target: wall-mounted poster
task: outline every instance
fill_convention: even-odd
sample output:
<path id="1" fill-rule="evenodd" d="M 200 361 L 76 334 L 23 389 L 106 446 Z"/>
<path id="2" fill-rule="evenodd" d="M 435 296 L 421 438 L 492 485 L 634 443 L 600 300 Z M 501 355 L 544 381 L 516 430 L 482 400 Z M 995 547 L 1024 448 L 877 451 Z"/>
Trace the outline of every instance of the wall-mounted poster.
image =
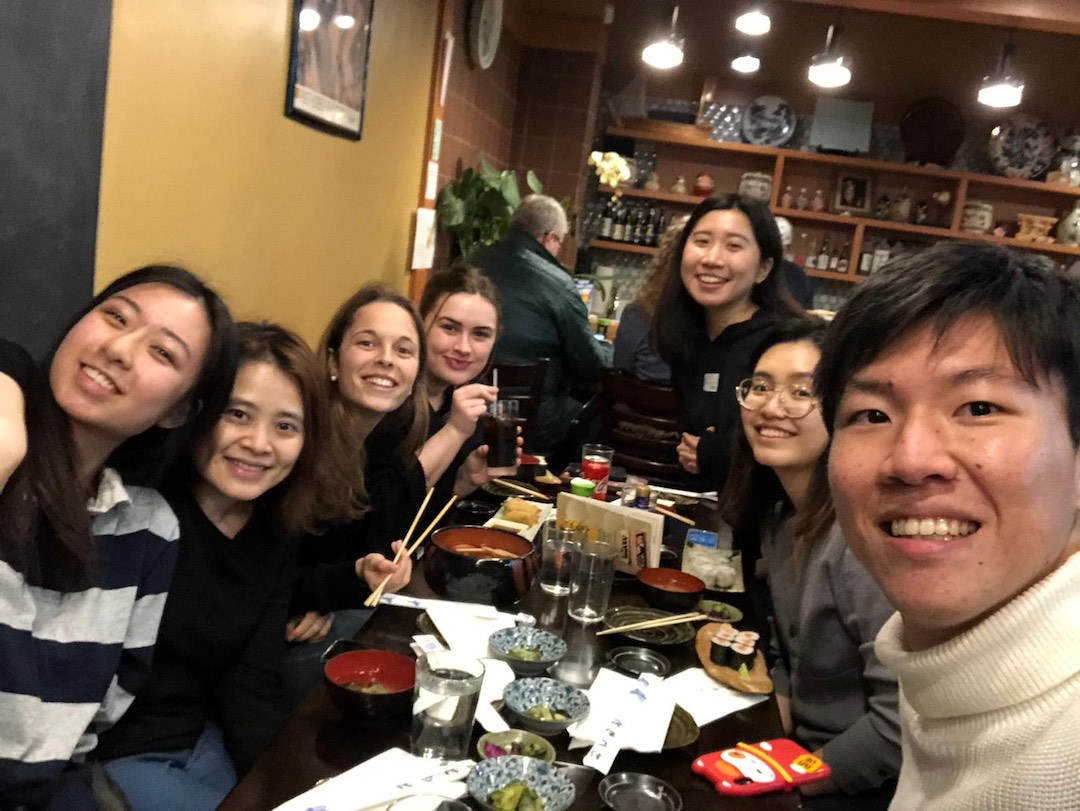
<path id="1" fill-rule="evenodd" d="M 374 0 L 293 0 L 292 43 L 286 105 L 287 115 L 333 134 L 356 140 L 361 138 L 366 88 L 366 80 Z"/>

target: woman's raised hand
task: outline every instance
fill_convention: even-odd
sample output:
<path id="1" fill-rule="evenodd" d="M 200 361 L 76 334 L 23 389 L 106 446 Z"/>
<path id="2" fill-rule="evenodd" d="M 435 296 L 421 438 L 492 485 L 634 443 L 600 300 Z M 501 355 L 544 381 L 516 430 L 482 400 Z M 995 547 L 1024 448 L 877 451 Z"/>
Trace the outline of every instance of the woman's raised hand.
<path id="1" fill-rule="evenodd" d="M 499 389 L 495 387 L 477 383 L 460 386 L 455 389 L 452 396 L 451 412 L 448 423 L 465 438 L 471 436 L 475 431 L 477 422 L 486 412 L 489 404 L 497 399 Z"/>
<path id="2" fill-rule="evenodd" d="M 401 559 L 396 563 L 379 553 L 372 553 L 356 560 L 356 570 L 358 577 L 364 580 L 373 592 L 389 574 L 391 577 L 383 591 L 396 592 L 407 586 L 411 579 L 412 567 L 412 559 L 407 555 L 402 555 Z M 397 541 L 391 546 L 396 555 L 402 544 L 402 541 Z"/>

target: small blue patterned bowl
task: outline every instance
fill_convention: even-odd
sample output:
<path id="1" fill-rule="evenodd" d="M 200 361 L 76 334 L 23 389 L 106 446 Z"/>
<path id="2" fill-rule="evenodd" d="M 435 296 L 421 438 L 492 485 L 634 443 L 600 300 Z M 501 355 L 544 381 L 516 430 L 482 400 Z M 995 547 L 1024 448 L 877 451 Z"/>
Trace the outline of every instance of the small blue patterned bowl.
<path id="1" fill-rule="evenodd" d="M 497 630 L 488 639 L 490 649 L 496 657 L 508 663 L 516 675 L 523 676 L 536 676 L 546 671 L 565 655 L 568 649 L 566 643 L 558 636 L 550 632 L 530 626 L 518 626 Z M 512 656 L 511 651 L 518 648 L 529 648 L 539 650 L 540 658 L 536 661 L 531 661 Z"/>
<path id="2" fill-rule="evenodd" d="M 504 704 L 524 727 L 545 736 L 555 735 L 565 730 L 570 724 L 580 720 L 588 715 L 590 707 L 588 699 L 584 692 L 568 684 L 546 677 L 518 679 L 507 686 L 504 692 Z M 540 706 L 566 714 L 568 718 L 560 720 L 541 720 L 528 714 L 529 709 Z"/>
<path id="3" fill-rule="evenodd" d="M 575 790 L 571 781 L 551 764 L 536 759 L 515 755 L 501 757 L 482 761 L 468 773 L 467 785 L 470 795 L 487 810 L 493 808 L 489 798 L 492 793 L 514 782 L 523 782 L 543 800 L 545 811 L 566 811 L 575 800 Z"/>

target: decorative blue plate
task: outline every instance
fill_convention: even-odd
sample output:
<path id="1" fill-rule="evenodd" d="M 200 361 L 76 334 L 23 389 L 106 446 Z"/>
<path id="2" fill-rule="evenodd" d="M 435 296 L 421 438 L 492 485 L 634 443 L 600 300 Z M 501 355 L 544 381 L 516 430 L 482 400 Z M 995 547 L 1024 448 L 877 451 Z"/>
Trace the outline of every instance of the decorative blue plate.
<path id="1" fill-rule="evenodd" d="M 997 170 L 1008 177 L 1030 179 L 1041 175 L 1049 168 L 1056 153 L 1057 144 L 1053 130 L 1041 119 L 1027 114 L 1017 114 L 1007 119 L 992 131 L 988 149 L 991 160 Z"/>
<path id="2" fill-rule="evenodd" d="M 501 629 L 491 634 L 488 640 L 489 646 L 499 659 L 507 662 L 516 674 L 524 676 L 533 676 L 541 674 L 552 666 L 568 652 L 567 644 L 558 636 L 550 632 L 530 626 L 517 626 Z M 540 658 L 534 662 L 512 656 L 510 652 L 516 648 L 530 648 L 538 651 Z"/>
<path id="3" fill-rule="evenodd" d="M 514 782 L 523 782 L 543 800 L 545 811 L 566 811 L 575 800 L 575 790 L 571 781 L 551 764 L 539 760 L 518 755 L 509 755 L 499 758 L 483 760 L 468 773 L 467 784 L 470 795 L 487 810 L 493 807 L 489 798 L 492 793 Z"/>
<path id="4" fill-rule="evenodd" d="M 589 701 L 584 692 L 571 685 L 547 677 L 520 678 L 506 686 L 504 693 L 504 704 L 525 728 L 545 736 L 557 735 L 571 724 L 587 716 L 590 709 Z M 548 707 L 569 716 L 562 720 L 540 720 L 528 714 L 528 710 L 539 706 Z"/>
<path id="5" fill-rule="evenodd" d="M 778 147 L 788 143 L 795 134 L 797 120 L 794 112 L 786 100 L 778 96 L 766 95 L 754 99 L 744 110 L 742 120 L 742 133 L 745 140 L 750 144 Z"/>

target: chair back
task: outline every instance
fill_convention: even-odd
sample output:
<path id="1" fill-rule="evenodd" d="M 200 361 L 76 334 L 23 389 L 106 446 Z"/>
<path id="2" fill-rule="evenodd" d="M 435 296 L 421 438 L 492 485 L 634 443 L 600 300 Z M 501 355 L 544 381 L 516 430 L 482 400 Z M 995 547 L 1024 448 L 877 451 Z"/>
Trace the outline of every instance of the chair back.
<path id="1" fill-rule="evenodd" d="M 677 482 L 685 475 L 678 463 L 677 451 L 680 435 L 676 422 L 676 397 L 672 388 L 645 383 L 612 370 L 606 370 L 601 376 L 601 405 L 602 419 L 599 440 L 617 450 L 612 463 L 626 469 L 629 473 Z"/>
<path id="2" fill-rule="evenodd" d="M 535 452 L 535 436 L 537 416 L 540 402 L 543 396 L 549 358 L 542 358 L 533 363 L 498 363 L 493 365 L 493 373 L 497 372 L 500 399 L 512 399 L 518 402 L 518 420 L 521 427 L 525 452 Z"/>

